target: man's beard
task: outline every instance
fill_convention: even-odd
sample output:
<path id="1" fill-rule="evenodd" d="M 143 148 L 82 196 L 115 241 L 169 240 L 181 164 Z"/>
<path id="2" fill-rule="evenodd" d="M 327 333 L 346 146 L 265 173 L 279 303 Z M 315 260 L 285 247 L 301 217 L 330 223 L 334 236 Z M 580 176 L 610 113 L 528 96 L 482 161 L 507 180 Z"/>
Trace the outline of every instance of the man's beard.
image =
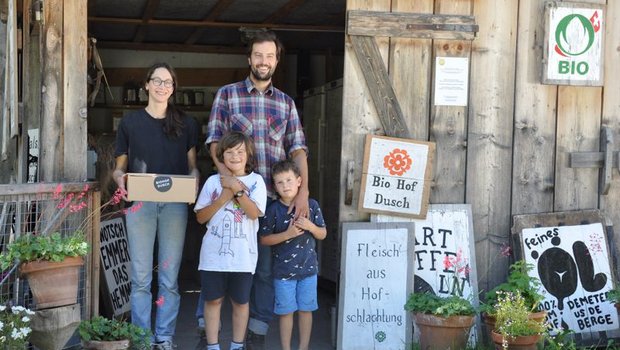
<path id="1" fill-rule="evenodd" d="M 273 75 L 274 71 L 271 69 L 263 76 L 261 76 L 258 70 L 258 69 L 253 66 L 251 66 L 251 73 L 254 78 L 259 81 L 270 81 Z"/>

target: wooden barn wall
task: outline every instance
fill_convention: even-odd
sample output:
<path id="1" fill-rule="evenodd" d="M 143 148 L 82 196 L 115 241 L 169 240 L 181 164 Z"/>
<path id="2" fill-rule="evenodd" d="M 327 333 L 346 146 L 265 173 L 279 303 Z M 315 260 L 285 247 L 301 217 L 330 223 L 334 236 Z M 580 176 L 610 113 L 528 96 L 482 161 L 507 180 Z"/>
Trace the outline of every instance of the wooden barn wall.
<path id="1" fill-rule="evenodd" d="M 540 84 L 544 32 L 544 0 L 347 0 L 347 10 L 473 15 L 480 29 L 473 41 L 376 38 L 385 65 L 413 138 L 437 142 L 431 203 L 468 203 L 472 205 L 476 244 L 479 289 L 483 291 L 504 281 L 510 260 L 500 254 L 501 248 L 509 243 L 512 215 L 597 208 L 602 210 L 616 231 L 620 231 L 620 173 L 615 169 L 609 195 L 598 195 L 598 168 L 569 168 L 569 152 L 598 152 L 601 126 L 611 127 L 616 141 L 615 151 L 620 150 L 620 68 L 610 62 L 620 62 L 620 1 L 591 0 L 582 2 L 606 4 L 605 51 L 605 87 L 579 87 Z M 348 37 L 345 46 L 340 221 L 367 221 L 370 216 L 357 210 L 362 167 L 364 135 L 384 133 Z M 470 57 L 469 103 L 467 107 L 432 106 L 434 58 L 438 56 Z M 352 203 L 346 204 L 347 182 L 353 183 Z"/>

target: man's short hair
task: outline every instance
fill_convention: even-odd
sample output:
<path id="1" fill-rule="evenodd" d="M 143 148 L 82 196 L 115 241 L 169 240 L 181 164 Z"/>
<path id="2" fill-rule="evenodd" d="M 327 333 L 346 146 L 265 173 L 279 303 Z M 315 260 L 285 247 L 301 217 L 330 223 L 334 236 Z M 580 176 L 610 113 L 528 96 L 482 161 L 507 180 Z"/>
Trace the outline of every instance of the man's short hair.
<path id="1" fill-rule="evenodd" d="M 257 43 L 270 42 L 274 42 L 276 46 L 276 57 L 279 62 L 280 58 L 283 53 L 284 48 L 281 42 L 273 31 L 266 30 L 256 31 L 253 37 L 251 37 L 247 45 L 247 57 L 251 56 L 254 44 Z"/>

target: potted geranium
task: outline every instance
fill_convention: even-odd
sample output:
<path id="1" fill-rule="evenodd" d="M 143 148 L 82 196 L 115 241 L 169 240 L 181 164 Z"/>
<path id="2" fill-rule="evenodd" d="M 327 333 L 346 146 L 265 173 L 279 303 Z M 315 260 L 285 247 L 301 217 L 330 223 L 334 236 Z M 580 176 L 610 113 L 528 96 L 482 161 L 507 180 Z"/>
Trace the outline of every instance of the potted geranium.
<path id="1" fill-rule="evenodd" d="M 119 350 L 128 349 L 131 347 L 134 349 L 150 349 L 150 342 L 151 334 L 149 330 L 137 326 L 123 320 L 108 319 L 101 316 L 97 316 L 89 320 L 83 320 L 79 325 L 78 330 L 82 343 L 83 349 L 96 349 Z"/>
<path id="2" fill-rule="evenodd" d="M 541 321 L 545 319 L 546 315 L 546 311 L 538 311 L 538 307 L 543 298 L 539 292 L 539 288 L 541 284 L 538 278 L 530 276 L 528 272 L 535 267 L 524 260 L 520 260 L 510 266 L 507 281 L 497 286 L 485 294 L 485 302 L 481 305 L 481 309 L 483 320 L 489 333 L 495 328 L 495 315 L 496 311 L 495 306 L 497 304 L 499 295 L 507 292 L 520 294 L 529 311 L 530 317 Z"/>
<path id="3" fill-rule="evenodd" d="M 88 252 L 88 245 L 81 232 L 75 232 L 70 235 L 62 235 L 56 232 L 49 235 L 34 235 L 30 234 L 22 235 L 7 245 L 6 249 L 0 256 L 0 268 L 4 271 L 18 262 L 20 273 L 27 278 L 35 300 L 37 307 L 41 309 L 73 304 L 77 302 L 77 292 L 79 267 L 83 265 L 83 258 Z"/>
<path id="4" fill-rule="evenodd" d="M 405 305 L 405 309 L 414 313 L 415 321 L 420 332 L 420 342 L 422 350 L 431 347 L 434 349 L 464 349 L 466 346 L 470 330 L 475 321 L 475 317 L 476 311 L 470 301 L 461 297 L 454 295 L 445 298 L 429 293 L 412 293 L 409 296 Z"/>
<path id="5" fill-rule="evenodd" d="M 537 344 L 546 332 L 546 325 L 544 320 L 538 319 L 534 319 L 530 317 L 531 309 L 524 298 L 519 291 L 513 292 L 509 292 L 497 291 L 497 301 L 495 305 L 495 327 L 492 333 L 492 339 L 495 344 L 502 347 L 502 349 L 519 349 L 523 350 L 532 349 L 537 349 Z"/>

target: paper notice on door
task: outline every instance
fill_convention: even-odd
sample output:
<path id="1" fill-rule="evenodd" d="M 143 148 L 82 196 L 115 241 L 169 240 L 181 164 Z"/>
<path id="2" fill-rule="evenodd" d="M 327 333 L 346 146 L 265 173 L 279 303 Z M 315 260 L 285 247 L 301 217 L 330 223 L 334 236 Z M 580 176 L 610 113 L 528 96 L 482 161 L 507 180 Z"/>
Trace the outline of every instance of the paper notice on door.
<path id="1" fill-rule="evenodd" d="M 435 67 L 435 79 L 434 102 L 434 106 L 466 106 L 468 95 L 468 58 L 464 57 L 437 57 Z"/>

